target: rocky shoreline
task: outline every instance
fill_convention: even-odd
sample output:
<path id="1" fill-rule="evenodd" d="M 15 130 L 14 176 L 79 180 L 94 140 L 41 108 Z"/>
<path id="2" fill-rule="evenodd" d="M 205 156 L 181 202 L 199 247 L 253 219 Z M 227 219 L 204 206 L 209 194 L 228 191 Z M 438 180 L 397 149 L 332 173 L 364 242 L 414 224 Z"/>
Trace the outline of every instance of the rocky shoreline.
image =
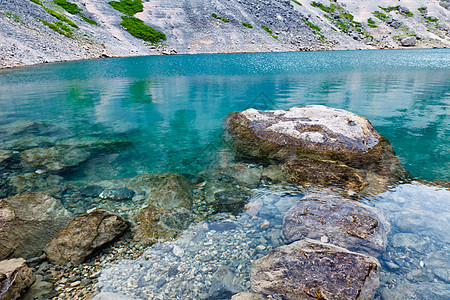
<path id="1" fill-rule="evenodd" d="M 1 139 L 4 149 L 0 150 L 1 197 L 0 204 L 0 299 L 15 299 L 28 288 L 22 299 L 201 299 L 330 298 L 341 297 L 352 299 L 394 299 L 408 297 L 448 297 L 448 228 L 439 217 L 442 212 L 448 212 L 448 186 L 441 184 L 404 183 L 411 177 L 399 163 L 388 141 L 375 130 L 367 119 L 346 111 L 322 106 L 293 107 L 286 111 L 260 111 L 253 109 L 230 113 L 224 127 L 228 146 L 208 170 L 200 174 L 159 173 L 95 182 L 67 181 L 64 173 L 102 154 L 121 151 L 130 145 L 125 140 L 84 136 L 78 139 L 70 137 L 64 129 L 51 124 L 23 121 L 0 126 Z M 284 166 L 300 159 L 304 162 L 300 165 Z M 340 180 L 321 180 L 321 176 Z"/>
<path id="2" fill-rule="evenodd" d="M 73 0 L 82 14 L 71 14 L 50 0 L 37 1 L 41 4 L 27 0 L 5 0 L 0 3 L 0 69 L 54 62 L 113 57 L 176 54 L 309 51 L 332 50 L 427 48 L 446 48 L 450 46 L 449 27 L 450 18 L 448 0 L 429 0 L 426 6 L 420 1 L 399 1 L 394 7 L 388 0 L 361 4 L 357 1 L 341 1 L 279 0 L 275 1 L 233 0 L 225 6 L 221 1 L 187 0 L 171 3 L 161 0 L 143 1 L 143 11 L 133 15 L 168 36 L 166 41 L 151 44 L 132 36 L 120 25 L 123 14 L 115 9 L 105 1 Z M 52 29 L 52 24 L 61 28 Z"/>

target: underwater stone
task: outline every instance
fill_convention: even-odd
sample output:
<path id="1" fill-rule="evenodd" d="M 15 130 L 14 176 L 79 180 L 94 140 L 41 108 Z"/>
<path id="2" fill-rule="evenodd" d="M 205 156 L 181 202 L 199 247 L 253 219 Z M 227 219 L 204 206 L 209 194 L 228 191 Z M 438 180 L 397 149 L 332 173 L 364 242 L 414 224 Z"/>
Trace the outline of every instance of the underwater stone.
<path id="1" fill-rule="evenodd" d="M 25 193 L 16 196 L 0 200 L 0 222 L 2 225 L 2 230 L 0 230 L 0 260 L 10 257 L 22 257 L 27 258 L 41 255 L 43 249 L 48 241 L 57 234 L 60 230 L 66 226 L 72 215 L 63 207 L 59 201 L 43 193 Z"/>
<path id="2" fill-rule="evenodd" d="M 283 222 L 283 235 L 288 243 L 306 238 L 319 240 L 325 235 L 328 239 L 329 243 L 346 248 L 350 250 L 360 252 L 374 256 L 379 256 L 384 252 L 387 242 L 387 235 L 390 229 L 389 224 L 381 214 L 373 208 L 355 201 L 326 195 L 316 195 L 312 194 L 299 200 L 295 206 L 291 208 L 285 216 Z"/>
<path id="3" fill-rule="evenodd" d="M 119 216 L 103 210 L 95 210 L 95 211 L 76 217 L 55 237 L 46 245 L 45 252 L 47 257 L 52 263 L 61 264 L 69 262 L 76 263 L 80 263 L 100 249 L 116 239 L 126 232 L 130 226 L 129 222 Z"/>
<path id="4" fill-rule="evenodd" d="M 286 299 L 372 299 L 379 285 L 378 272 L 380 268 L 378 261 L 372 257 L 350 251 L 346 249 L 329 244 L 307 239 L 279 247 L 271 251 L 268 255 L 253 262 L 251 270 L 251 288 L 252 292 L 275 298 Z"/>
<path id="5" fill-rule="evenodd" d="M 66 168 L 76 166 L 88 159 L 90 155 L 88 151 L 76 148 L 56 147 L 52 147 L 48 148 L 35 148 L 24 151 L 20 154 L 24 167 L 33 170 L 40 169 L 46 171 L 60 171 Z"/>
<path id="6" fill-rule="evenodd" d="M 17 259 L 12 259 L 8 260 L 0 261 L 0 299 L 5 300 L 14 300 L 19 298 L 26 290 L 29 287 L 35 282 L 36 278 L 31 269 L 26 266 L 24 258 L 19 258 Z"/>
<path id="7" fill-rule="evenodd" d="M 133 198 L 135 194 L 136 193 L 132 190 L 127 188 L 121 188 L 117 189 L 105 189 L 99 196 L 100 198 L 105 199 L 116 201 L 120 201 L 129 200 Z"/>
<path id="8" fill-rule="evenodd" d="M 160 207 L 164 209 L 182 208 L 190 209 L 192 204 L 193 196 L 193 186 L 183 175 L 175 173 L 161 173 L 157 174 L 146 174 L 137 176 L 131 179 L 126 185 L 127 188 L 134 190 L 138 194 L 145 193 L 147 204 Z"/>
<path id="9" fill-rule="evenodd" d="M 245 205 L 250 197 L 250 194 L 244 191 L 240 190 L 226 190 L 228 191 L 223 191 L 215 193 L 215 197 L 218 202 L 217 206 L 218 206 L 219 211 L 224 212 L 230 212 L 234 214 L 237 214 L 243 211 Z"/>

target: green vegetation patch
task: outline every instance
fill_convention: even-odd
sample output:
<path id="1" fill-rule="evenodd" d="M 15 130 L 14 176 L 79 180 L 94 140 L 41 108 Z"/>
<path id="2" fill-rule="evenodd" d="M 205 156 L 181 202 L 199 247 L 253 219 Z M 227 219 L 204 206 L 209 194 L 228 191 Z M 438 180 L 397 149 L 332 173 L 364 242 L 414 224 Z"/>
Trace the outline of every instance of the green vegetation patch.
<path id="1" fill-rule="evenodd" d="M 226 23 L 230 22 L 231 21 L 225 18 L 221 18 L 222 21 Z"/>
<path id="2" fill-rule="evenodd" d="M 65 24 L 61 22 L 57 22 L 51 23 L 44 20 L 40 20 L 43 24 L 56 32 L 67 37 L 71 38 L 73 37 L 73 33 L 71 29 Z"/>
<path id="3" fill-rule="evenodd" d="M 71 26 L 75 28 L 79 28 L 75 23 L 65 16 L 54 11 L 45 7 L 43 8 L 50 14 L 62 22 L 66 23 Z"/>
<path id="4" fill-rule="evenodd" d="M 261 25 L 261 28 L 270 34 L 273 38 L 278 39 L 278 36 L 274 35 L 270 29 L 265 25 Z"/>
<path id="5" fill-rule="evenodd" d="M 80 11 L 77 5 L 77 4 L 69 2 L 66 0 L 54 0 L 53 2 L 57 5 L 61 7 L 71 14 L 76 14 L 80 13 Z"/>
<path id="6" fill-rule="evenodd" d="M 420 13 L 425 14 L 426 13 L 426 9 L 419 7 L 418 10 Z"/>
<path id="7" fill-rule="evenodd" d="M 388 13 L 394 10 L 399 10 L 400 5 L 396 6 L 394 6 L 386 7 L 378 6 L 379 8 Z"/>
<path id="8" fill-rule="evenodd" d="M 330 6 L 328 7 L 319 2 L 313 1 L 312 3 L 311 1 L 311 6 L 320 8 L 323 11 L 328 13 L 333 12 L 338 8 L 340 7 L 334 4 L 330 4 Z"/>
<path id="9" fill-rule="evenodd" d="M 212 16 L 214 18 L 218 18 L 218 15 L 216 13 L 212 13 L 211 17 Z"/>
<path id="10" fill-rule="evenodd" d="M 295 0 L 292 0 L 293 2 L 301 6 L 303 5 L 299 2 L 300 1 Z"/>
<path id="11" fill-rule="evenodd" d="M 429 16 L 425 18 L 427 21 L 432 22 L 438 22 L 439 19 L 434 17 Z"/>
<path id="12" fill-rule="evenodd" d="M 42 3 L 38 0 L 29 0 L 32 2 L 38 5 L 42 6 Z"/>
<path id="13" fill-rule="evenodd" d="M 372 12 L 373 15 L 379 19 L 383 21 L 389 18 L 389 16 L 388 16 L 382 12 L 378 11 L 376 11 Z"/>
<path id="14" fill-rule="evenodd" d="M 378 27 L 375 23 L 375 21 L 371 18 L 370 17 L 367 21 L 369 27 L 375 28 Z"/>
<path id="15" fill-rule="evenodd" d="M 143 11 L 143 5 L 141 1 L 142 0 L 122 0 L 118 1 L 110 1 L 109 4 L 115 9 L 123 13 L 128 16 L 132 16 L 137 13 Z"/>
<path id="16" fill-rule="evenodd" d="M 253 27 L 250 23 L 242 22 L 242 25 L 245 27 L 249 28 L 253 28 Z"/>
<path id="17" fill-rule="evenodd" d="M 156 30 L 152 27 L 147 25 L 141 20 L 135 17 L 123 16 L 122 19 L 123 20 L 120 24 L 132 35 L 137 38 L 153 43 L 157 43 L 162 40 L 166 40 L 166 35 L 162 32 Z"/>
<path id="18" fill-rule="evenodd" d="M 5 12 L 7 13 L 0 13 L 3 15 L 11 19 L 16 22 L 23 24 L 23 23 L 18 16 L 10 12 Z"/>

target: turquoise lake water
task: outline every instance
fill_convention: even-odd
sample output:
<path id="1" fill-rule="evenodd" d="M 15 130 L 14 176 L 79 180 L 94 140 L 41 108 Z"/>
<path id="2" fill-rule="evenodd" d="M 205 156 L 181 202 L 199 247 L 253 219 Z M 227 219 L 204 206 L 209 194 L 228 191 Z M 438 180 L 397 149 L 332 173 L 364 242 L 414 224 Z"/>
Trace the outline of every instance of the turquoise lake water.
<path id="1" fill-rule="evenodd" d="M 260 109 L 287 109 L 294 106 L 317 104 L 348 110 L 367 117 L 378 131 L 391 142 L 401 162 L 416 179 L 450 181 L 450 49 L 429 49 L 425 50 L 394 50 L 163 56 L 108 59 L 60 63 L 0 71 L 0 149 L 22 150 L 36 147 L 49 148 L 61 141 L 121 140 L 116 149 L 103 150 L 69 171 L 55 172 L 68 182 L 82 182 L 87 186 L 148 173 L 176 172 L 195 175 L 211 167 L 227 146 L 222 140 L 223 119 L 232 111 L 240 111 L 250 107 Z M 99 291 L 119 293 L 138 299 L 210 299 L 213 276 L 218 266 L 224 266 L 235 272 L 242 290 L 249 290 L 250 263 L 282 244 L 281 231 L 284 215 L 303 195 L 303 191 L 293 186 L 261 184 L 246 201 L 261 203 L 261 210 L 255 218 L 244 213 L 227 220 L 235 227 L 217 230 L 217 224 L 203 221 L 193 225 L 178 240 L 151 245 L 138 260 L 124 260 L 105 266 L 98 278 Z M 380 286 L 375 299 L 450 299 L 450 236 L 448 232 L 450 221 L 450 189 L 417 182 L 408 182 L 393 187 L 389 190 L 370 199 L 370 204 L 381 211 L 390 225 L 386 250 L 378 259 L 381 263 Z M 70 197 L 72 192 L 69 188 L 61 201 L 73 212 L 79 214 L 95 207 L 96 202 Z M 19 121 L 36 121 L 53 126 L 44 128 L 26 127 L 40 132 L 22 132 L 13 128 L 28 123 Z M 135 210 L 134 201 L 107 201 L 117 206 L 130 205 L 117 213 Z M 7 186 L 5 178 L 23 171 L 15 164 L 0 180 L 0 184 Z M 48 185 L 59 182 L 41 170 Z M 260 229 L 263 220 L 269 221 L 271 227 L 267 230 Z M 36 179 L 35 185 L 55 191 Z M 37 169 L 31 176 L 41 176 Z"/>
<path id="2" fill-rule="evenodd" d="M 424 50 L 349 51 L 329 52 L 242 54 L 140 57 L 57 63 L 0 72 L 0 125 L 19 120 L 42 121 L 57 124 L 74 136 L 111 136 L 125 138 L 133 144 L 132 148 L 116 157 L 87 166 L 70 175 L 74 178 L 103 179 L 134 176 L 138 174 L 167 171 L 194 173 L 203 169 L 220 144 L 222 120 L 229 112 L 252 107 L 262 109 L 286 109 L 297 105 L 320 104 L 348 110 L 367 117 L 379 132 L 386 136 L 393 145 L 401 161 L 414 177 L 427 180 L 450 180 L 450 114 L 450 51 L 446 49 Z"/>

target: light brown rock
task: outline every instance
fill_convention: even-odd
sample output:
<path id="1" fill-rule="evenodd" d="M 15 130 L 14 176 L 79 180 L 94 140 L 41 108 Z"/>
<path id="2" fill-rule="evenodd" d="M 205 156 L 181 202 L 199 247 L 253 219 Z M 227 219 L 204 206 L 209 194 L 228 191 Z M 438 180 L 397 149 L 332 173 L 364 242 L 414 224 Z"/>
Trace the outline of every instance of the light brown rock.
<path id="1" fill-rule="evenodd" d="M 76 263 L 81 263 L 97 251 L 120 236 L 129 229 L 129 222 L 118 216 L 103 210 L 95 210 L 95 211 L 76 217 L 55 237 L 49 242 L 45 249 L 46 256 L 53 263 L 61 264 L 69 262 Z"/>
<path id="2" fill-rule="evenodd" d="M 29 287 L 35 282 L 35 276 L 30 269 L 26 266 L 24 258 L 17 258 L 8 260 L 0 261 L 0 300 L 14 300 L 19 298 L 26 290 Z"/>

